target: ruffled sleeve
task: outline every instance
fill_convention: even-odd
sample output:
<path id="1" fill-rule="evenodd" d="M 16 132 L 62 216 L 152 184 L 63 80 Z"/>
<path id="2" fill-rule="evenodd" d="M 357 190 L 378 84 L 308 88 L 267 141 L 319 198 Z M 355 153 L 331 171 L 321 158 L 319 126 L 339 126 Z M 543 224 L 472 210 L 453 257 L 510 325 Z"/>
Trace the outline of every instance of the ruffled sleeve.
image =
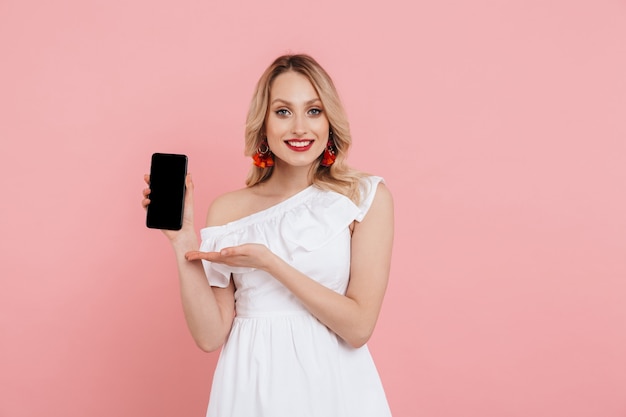
<path id="1" fill-rule="evenodd" d="M 358 206 L 345 196 L 335 192 L 322 190 L 312 186 L 295 196 L 270 208 L 222 226 L 207 227 L 201 230 L 201 241 L 200 252 L 218 252 L 224 248 L 249 243 L 263 244 L 275 254 L 288 262 L 292 261 L 295 255 L 302 252 L 312 252 L 324 246 L 344 231 L 355 220 L 360 221 L 364 218 L 372 203 L 378 183 L 383 179 L 379 177 L 367 177 L 361 183 L 362 202 Z M 254 271 L 254 268 L 233 267 L 203 260 L 203 267 L 210 285 L 224 288 L 228 286 L 232 274 L 241 274 Z"/>
<path id="2" fill-rule="evenodd" d="M 376 176 L 371 176 L 363 179 L 361 185 L 361 202 L 359 205 L 359 212 L 355 218 L 355 220 L 360 222 L 363 220 L 370 208 L 374 199 L 378 185 L 380 182 L 384 183 L 384 178 Z"/>
<path id="3" fill-rule="evenodd" d="M 222 249 L 227 247 L 234 246 L 244 243 L 259 243 L 261 242 L 243 241 L 240 240 L 245 237 L 238 233 L 229 232 L 227 226 L 218 226 L 214 227 L 208 227 L 201 230 L 201 237 L 202 241 L 199 250 L 203 252 L 218 252 Z M 212 286 L 223 288 L 227 287 L 230 281 L 231 273 L 243 273 L 252 271 L 254 268 L 234 267 L 226 265 L 202 260 L 203 267 L 209 283 Z"/>

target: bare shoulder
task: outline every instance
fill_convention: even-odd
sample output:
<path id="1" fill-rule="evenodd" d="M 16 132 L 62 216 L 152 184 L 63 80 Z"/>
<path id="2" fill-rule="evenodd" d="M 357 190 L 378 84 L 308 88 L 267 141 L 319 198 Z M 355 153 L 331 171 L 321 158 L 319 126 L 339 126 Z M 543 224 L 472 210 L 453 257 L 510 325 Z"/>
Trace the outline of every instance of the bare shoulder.
<path id="1" fill-rule="evenodd" d="M 393 216 L 393 198 L 391 193 L 388 187 L 381 181 L 377 186 L 373 200 L 370 208 L 367 214 L 364 219 L 364 221 L 369 218 L 382 216 L 384 217 Z"/>
<path id="2" fill-rule="evenodd" d="M 384 182 L 380 182 L 377 186 L 376 194 L 375 195 L 373 204 L 376 204 L 386 206 L 393 208 L 393 198 L 391 192 Z"/>
<path id="3" fill-rule="evenodd" d="M 246 215 L 245 211 L 248 206 L 253 196 L 253 194 L 249 188 L 243 188 L 223 194 L 214 199 L 209 208 L 207 213 L 206 226 L 220 226 L 238 219 Z"/>

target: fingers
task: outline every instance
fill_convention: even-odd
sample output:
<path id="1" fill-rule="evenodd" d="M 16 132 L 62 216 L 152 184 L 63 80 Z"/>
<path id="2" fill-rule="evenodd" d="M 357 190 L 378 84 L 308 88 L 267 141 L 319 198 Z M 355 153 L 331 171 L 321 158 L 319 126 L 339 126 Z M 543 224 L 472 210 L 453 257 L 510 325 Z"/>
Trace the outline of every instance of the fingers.
<path id="1" fill-rule="evenodd" d="M 143 189 L 142 192 L 143 198 L 141 203 L 143 208 L 145 209 L 150 203 L 150 201 L 149 196 L 151 191 L 149 187 Z M 150 177 L 149 173 L 144 175 L 144 180 L 148 186 L 149 186 L 150 182 Z"/>
<path id="2" fill-rule="evenodd" d="M 193 190 L 193 184 L 192 177 L 190 173 L 189 172 L 186 176 L 185 183 L 186 187 Z"/>
<path id="3" fill-rule="evenodd" d="M 186 192 L 186 198 L 188 198 L 190 202 L 193 202 L 193 195 L 194 185 L 192 179 L 191 174 L 188 173 L 185 180 Z"/>
<path id="4" fill-rule="evenodd" d="M 189 261 L 206 260 L 215 262 L 219 260 L 220 256 L 220 252 L 208 252 L 194 251 L 190 251 L 185 254 L 185 258 Z"/>
<path id="5" fill-rule="evenodd" d="M 194 186 L 192 179 L 191 174 L 188 173 L 185 179 L 185 188 L 186 186 L 185 195 L 185 199 L 184 216 L 188 222 L 193 222 L 193 214 L 194 200 L 193 196 Z"/>
<path id="6" fill-rule="evenodd" d="M 150 192 L 150 188 L 149 190 L 148 188 L 143 190 L 143 197 L 144 197 L 141 203 L 144 208 L 147 208 L 151 201 L 149 198 Z"/>
<path id="7" fill-rule="evenodd" d="M 271 257 L 267 254 L 272 255 L 264 245 L 256 244 L 244 244 L 242 245 L 224 248 L 217 252 L 213 252 L 191 251 L 186 253 L 185 257 L 187 261 L 192 261 L 205 260 L 210 262 L 223 264 L 234 267 L 240 267 L 261 269 L 265 269 L 268 265 L 265 260 Z"/>
<path id="8" fill-rule="evenodd" d="M 217 262 L 222 263 L 226 262 L 230 257 L 231 259 L 236 256 L 241 256 L 242 254 L 237 252 L 237 248 L 233 247 L 229 248 L 225 248 L 218 252 L 213 252 L 191 251 L 186 253 L 185 257 L 188 261 L 205 260 L 213 262 Z"/>
<path id="9" fill-rule="evenodd" d="M 248 249 L 248 245 L 243 245 L 224 248 L 217 252 L 213 252 L 191 251 L 185 254 L 186 259 L 189 261 L 199 260 L 201 259 L 213 262 L 224 263 L 238 263 L 250 258 L 250 254 Z"/>
<path id="10" fill-rule="evenodd" d="M 189 261 L 195 261 L 201 259 L 200 256 L 201 252 L 197 251 L 190 251 L 192 252 L 187 252 L 185 255 L 186 260 Z"/>

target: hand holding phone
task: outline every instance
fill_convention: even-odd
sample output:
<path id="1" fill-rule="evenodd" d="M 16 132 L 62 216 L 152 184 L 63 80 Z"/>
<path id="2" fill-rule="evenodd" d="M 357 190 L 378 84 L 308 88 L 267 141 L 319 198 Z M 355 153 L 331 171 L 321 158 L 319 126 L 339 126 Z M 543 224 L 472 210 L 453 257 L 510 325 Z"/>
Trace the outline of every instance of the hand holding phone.
<path id="1" fill-rule="evenodd" d="M 179 230 L 182 228 L 183 220 L 185 193 L 185 182 L 187 171 L 187 156 L 179 154 L 154 153 L 152 156 L 150 174 L 150 203 L 147 208 L 146 224 L 148 228 L 171 230 Z"/>

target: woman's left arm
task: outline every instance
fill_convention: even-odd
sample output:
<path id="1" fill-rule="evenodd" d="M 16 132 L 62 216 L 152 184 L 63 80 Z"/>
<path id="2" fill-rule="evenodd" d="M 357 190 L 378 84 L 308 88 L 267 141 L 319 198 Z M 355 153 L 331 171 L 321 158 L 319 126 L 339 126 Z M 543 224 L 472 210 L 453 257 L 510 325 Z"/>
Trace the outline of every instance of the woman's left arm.
<path id="1" fill-rule="evenodd" d="M 267 271 L 295 295 L 314 316 L 353 347 L 360 347 L 368 341 L 374 329 L 381 307 L 389 276 L 394 227 L 393 202 L 391 194 L 384 184 L 379 184 L 372 204 L 363 220 L 355 223 L 352 235 L 351 250 L 350 280 L 345 296 L 326 287 L 295 269 L 262 245 L 248 244 L 224 249 L 220 252 L 189 252 L 186 258 L 191 261 L 201 259 L 237 266 L 253 267 Z"/>

